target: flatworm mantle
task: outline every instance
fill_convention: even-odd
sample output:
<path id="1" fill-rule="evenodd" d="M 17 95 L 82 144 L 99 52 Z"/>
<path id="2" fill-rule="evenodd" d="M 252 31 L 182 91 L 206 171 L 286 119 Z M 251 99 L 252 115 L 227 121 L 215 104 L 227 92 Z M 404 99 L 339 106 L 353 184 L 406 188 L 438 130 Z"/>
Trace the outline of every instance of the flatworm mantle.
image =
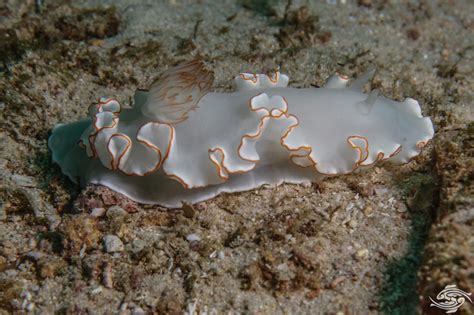
<path id="1" fill-rule="evenodd" d="M 235 192 L 249 190 L 265 184 L 296 183 L 311 182 L 321 177 L 349 173 L 385 160 L 400 164 L 406 163 L 419 153 L 435 133 L 430 118 L 422 116 L 418 102 L 409 98 L 399 102 L 382 97 L 375 89 L 368 94 L 362 92 L 362 86 L 372 78 L 374 71 L 369 71 L 351 83 L 344 77 L 337 75 L 330 77 L 324 87 L 299 89 L 288 87 L 288 77 L 278 72 L 269 75 L 242 73 L 234 78 L 234 93 L 210 93 L 214 75 L 197 59 L 167 70 L 147 91 L 138 90 L 135 94 L 133 108 L 124 110 L 115 99 L 103 99 L 88 108 L 90 118 L 73 123 L 56 125 L 49 139 L 49 144 L 54 160 L 71 180 L 84 185 L 92 183 L 105 185 L 137 201 L 173 208 L 182 206 L 182 202 L 193 203 L 211 198 L 223 192 Z"/>

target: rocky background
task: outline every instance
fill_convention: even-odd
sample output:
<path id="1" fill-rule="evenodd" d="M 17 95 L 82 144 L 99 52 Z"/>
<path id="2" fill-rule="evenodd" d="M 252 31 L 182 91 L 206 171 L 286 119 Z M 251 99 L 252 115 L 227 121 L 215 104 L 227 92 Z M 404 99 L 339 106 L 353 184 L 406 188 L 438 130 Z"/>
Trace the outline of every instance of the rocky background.
<path id="1" fill-rule="evenodd" d="M 169 1 L 31 1 L 9 0 L 0 4 L 0 111 L 1 119 L 0 290 L 0 314 L 182 314 L 229 313 L 262 314 L 406 314 L 419 313 L 440 314 L 428 301 L 449 283 L 469 292 L 474 292 L 474 132 L 473 113 L 474 3 L 470 1 L 399 1 L 383 0 L 279 1 L 275 0 Z M 191 207 L 171 211 L 164 208 L 140 205 L 104 187 L 90 186 L 83 190 L 69 182 L 53 163 L 45 141 L 55 123 L 73 121 L 85 116 L 87 107 L 101 96 L 114 97 L 127 107 L 136 88 L 144 88 L 166 68 L 199 55 L 216 74 L 215 90 L 230 90 L 232 77 L 240 71 L 265 73 L 278 67 L 290 76 L 291 87 L 321 86 L 327 77 L 336 71 L 353 77 L 373 65 L 379 70 L 371 85 L 390 98 L 401 100 L 408 95 L 418 100 L 435 125 L 436 137 L 416 160 L 402 167 L 379 165 L 364 173 L 326 179 L 321 184 L 266 187 L 249 192 L 223 195 Z M 474 308 L 467 302 L 458 313 L 469 314 Z"/>

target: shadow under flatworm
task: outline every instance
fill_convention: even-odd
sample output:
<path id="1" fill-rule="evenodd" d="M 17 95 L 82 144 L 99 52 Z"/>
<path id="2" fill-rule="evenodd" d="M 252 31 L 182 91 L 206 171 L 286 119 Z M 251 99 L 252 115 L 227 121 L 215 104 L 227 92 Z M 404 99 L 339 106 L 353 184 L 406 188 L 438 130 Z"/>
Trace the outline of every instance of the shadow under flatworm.
<path id="1" fill-rule="evenodd" d="M 435 179 L 429 174 L 425 174 L 415 173 L 402 183 L 401 189 L 406 193 L 411 200 L 408 214 L 411 222 L 411 230 L 409 235 L 407 252 L 404 256 L 389 263 L 385 271 L 385 279 L 379 293 L 379 299 L 381 311 L 385 314 L 416 314 L 419 301 L 419 295 L 417 289 L 417 274 L 423 259 L 423 252 L 429 231 L 434 219 L 436 210 L 438 205 L 438 190 Z"/>

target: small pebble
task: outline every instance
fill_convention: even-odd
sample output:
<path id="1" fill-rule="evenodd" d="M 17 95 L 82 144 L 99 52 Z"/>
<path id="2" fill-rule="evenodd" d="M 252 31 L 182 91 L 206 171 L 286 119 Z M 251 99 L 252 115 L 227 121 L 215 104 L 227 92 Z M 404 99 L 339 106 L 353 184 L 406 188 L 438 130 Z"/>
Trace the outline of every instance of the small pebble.
<path id="1" fill-rule="evenodd" d="M 23 291 L 20 295 L 20 297 L 23 297 L 24 299 L 29 301 L 30 299 L 31 301 L 32 296 L 30 292 L 26 291 Z"/>
<path id="2" fill-rule="evenodd" d="M 389 192 L 387 188 L 383 187 L 377 187 L 373 189 L 375 190 L 374 191 L 377 196 L 383 196 L 387 194 Z"/>
<path id="3" fill-rule="evenodd" d="M 34 260 L 34 261 L 38 261 L 40 259 L 45 256 L 45 254 L 39 251 L 31 251 L 29 252 L 28 252 L 25 256 L 30 258 Z"/>
<path id="4" fill-rule="evenodd" d="M 93 208 L 90 214 L 92 216 L 96 218 L 98 218 L 103 217 L 106 211 L 104 208 Z"/>
<path id="5" fill-rule="evenodd" d="M 0 221 L 5 221 L 7 219 L 7 215 L 4 203 L 0 201 Z"/>
<path id="6" fill-rule="evenodd" d="M 136 239 L 132 241 L 130 245 L 130 251 L 135 254 L 137 254 L 144 250 L 146 248 L 147 244 L 144 240 L 138 239 Z"/>
<path id="7" fill-rule="evenodd" d="M 407 32 L 407 37 L 412 40 L 416 41 L 420 36 L 421 34 L 419 30 L 415 28 L 409 28 Z"/>
<path id="8" fill-rule="evenodd" d="M 351 219 L 350 221 L 349 219 L 348 225 L 350 228 L 355 229 L 357 226 L 357 221 Z"/>
<path id="9" fill-rule="evenodd" d="M 191 242 L 196 241 L 200 241 L 201 239 L 197 234 L 193 233 L 194 234 L 190 234 L 186 237 L 187 241 Z"/>
<path id="10" fill-rule="evenodd" d="M 340 276 L 338 277 L 331 282 L 330 287 L 331 289 L 335 289 L 338 285 L 346 280 L 346 277 L 344 276 Z"/>
<path id="11" fill-rule="evenodd" d="M 184 202 L 182 209 L 183 209 L 183 213 L 186 218 L 193 218 L 196 212 L 193 206 L 189 204 L 185 203 Z"/>
<path id="12" fill-rule="evenodd" d="M 39 276 L 44 279 L 49 278 L 51 278 L 57 275 L 59 271 L 67 266 L 67 263 L 61 258 L 60 258 L 52 256 L 41 260 L 38 263 L 37 268 Z"/>
<path id="13" fill-rule="evenodd" d="M 108 219 L 111 219 L 119 217 L 125 217 L 128 213 L 128 212 L 119 206 L 111 206 L 107 211 L 106 215 Z"/>
<path id="14" fill-rule="evenodd" d="M 15 174 L 11 176 L 11 179 L 18 185 L 24 187 L 35 187 L 36 185 L 34 178 L 30 176 L 21 175 L 17 174 Z"/>
<path id="15" fill-rule="evenodd" d="M 104 247 L 106 251 L 106 252 L 111 253 L 117 252 L 121 252 L 124 250 L 124 246 L 122 242 L 118 236 L 114 235 L 107 235 L 103 237 Z"/>
<path id="16" fill-rule="evenodd" d="M 367 216 L 371 215 L 373 212 L 373 208 L 371 206 L 367 206 L 363 209 L 363 213 Z"/>
<path id="17" fill-rule="evenodd" d="M 361 249 L 356 252 L 356 257 L 359 258 L 364 258 L 368 257 L 369 253 L 369 250 L 366 248 L 362 249 Z"/>
<path id="18" fill-rule="evenodd" d="M 83 244 L 83 245 L 79 253 L 80 258 L 82 258 L 86 255 L 85 254 L 87 248 L 86 244 Z"/>
<path id="19" fill-rule="evenodd" d="M 125 314 L 127 314 L 128 303 L 122 303 L 120 307 L 119 312 L 120 315 Z"/>
<path id="20" fill-rule="evenodd" d="M 112 266 L 108 263 L 106 263 L 102 274 L 103 281 L 103 285 L 107 288 L 113 288 L 112 268 Z"/>
<path id="21" fill-rule="evenodd" d="M 145 315 L 145 312 L 141 307 L 137 306 L 135 307 L 134 307 L 132 311 L 132 315 Z"/>
<path id="22" fill-rule="evenodd" d="M 34 310 L 35 306 L 35 304 L 33 303 L 28 303 L 25 308 L 28 312 L 32 312 Z"/>
<path id="23" fill-rule="evenodd" d="M 320 289 L 314 289 L 316 290 L 312 290 L 306 293 L 306 295 L 305 295 L 307 299 L 312 300 L 319 296 L 320 292 Z"/>
<path id="24" fill-rule="evenodd" d="M 212 259 L 218 257 L 216 258 L 223 259 L 225 258 L 225 255 L 223 251 L 213 251 L 210 255 L 209 257 Z"/>
<path id="25" fill-rule="evenodd" d="M 103 291 L 103 288 L 100 286 L 96 288 L 91 291 L 91 295 L 92 294 L 94 295 L 99 293 Z"/>
<path id="26" fill-rule="evenodd" d="M 37 244 L 37 242 L 35 238 L 30 238 L 28 241 L 28 245 L 29 249 L 33 250 L 34 249 L 36 248 Z"/>
<path id="27" fill-rule="evenodd" d="M 396 210 L 397 210 L 397 212 L 403 213 L 407 211 L 408 209 L 405 203 L 400 203 Z"/>
<path id="28" fill-rule="evenodd" d="M 372 6 L 372 0 L 358 0 L 358 2 L 359 6 L 370 7 Z"/>
<path id="29" fill-rule="evenodd" d="M 21 307 L 21 305 L 18 299 L 13 299 L 10 301 L 10 305 L 14 308 L 12 309 L 20 309 Z"/>
<path id="30" fill-rule="evenodd" d="M 276 269 L 280 271 L 287 272 L 288 272 L 289 268 L 287 264 L 285 263 L 281 263 L 283 264 L 279 264 Z"/>

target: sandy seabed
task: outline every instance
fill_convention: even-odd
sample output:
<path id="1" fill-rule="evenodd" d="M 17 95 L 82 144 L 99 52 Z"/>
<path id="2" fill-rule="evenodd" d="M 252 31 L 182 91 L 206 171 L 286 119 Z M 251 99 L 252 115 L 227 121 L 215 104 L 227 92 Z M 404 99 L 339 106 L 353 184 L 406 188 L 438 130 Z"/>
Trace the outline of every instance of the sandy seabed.
<path id="1" fill-rule="evenodd" d="M 18 313 L 59 314 L 235 314 L 360 314 L 385 313 L 404 314 L 433 312 L 428 296 L 434 297 L 446 284 L 454 284 L 468 292 L 474 291 L 474 156 L 473 94 L 474 8 L 472 1 L 289 1 L 117 1 L 64 1 L 8 1 L 0 6 L 0 106 L 2 121 L 0 236 L 0 314 Z M 55 123 L 75 121 L 86 116 L 88 106 L 102 96 L 115 98 L 127 107 L 136 88 L 146 88 L 166 68 L 199 55 L 215 73 L 214 89 L 229 92 L 233 76 L 240 72 L 268 72 L 280 66 L 294 87 L 321 86 L 335 71 L 353 78 L 372 65 L 378 69 L 371 86 L 397 101 L 409 96 L 419 101 L 424 115 L 432 118 L 437 134 L 418 159 L 403 167 L 379 165 L 363 173 L 331 178 L 317 184 L 267 187 L 244 193 L 222 195 L 194 206 L 172 211 L 155 206 L 143 206 L 103 187 L 90 186 L 83 190 L 69 182 L 52 162 L 45 142 Z M 466 303 L 458 313 L 472 313 L 472 306 Z"/>

